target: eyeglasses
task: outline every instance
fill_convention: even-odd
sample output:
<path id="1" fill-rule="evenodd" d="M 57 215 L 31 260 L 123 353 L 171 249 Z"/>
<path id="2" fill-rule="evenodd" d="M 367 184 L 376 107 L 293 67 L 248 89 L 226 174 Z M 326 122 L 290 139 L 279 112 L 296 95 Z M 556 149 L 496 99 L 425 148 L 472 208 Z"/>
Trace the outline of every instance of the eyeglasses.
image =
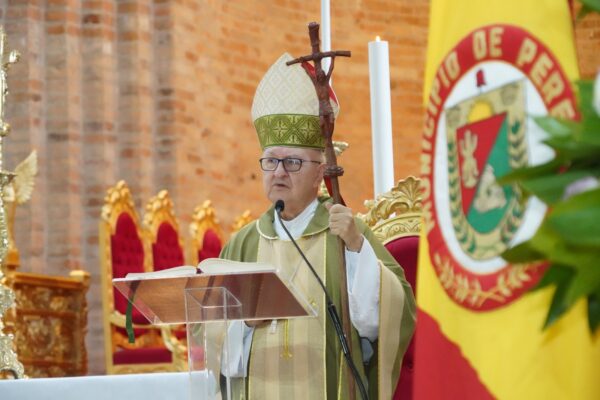
<path id="1" fill-rule="evenodd" d="M 296 172 L 300 170 L 303 163 L 308 162 L 312 163 L 321 164 L 321 161 L 305 160 L 297 158 L 284 158 L 282 159 L 270 157 L 265 157 L 258 160 L 263 171 L 275 171 L 277 168 L 280 162 L 282 162 L 284 170 L 287 172 Z"/>

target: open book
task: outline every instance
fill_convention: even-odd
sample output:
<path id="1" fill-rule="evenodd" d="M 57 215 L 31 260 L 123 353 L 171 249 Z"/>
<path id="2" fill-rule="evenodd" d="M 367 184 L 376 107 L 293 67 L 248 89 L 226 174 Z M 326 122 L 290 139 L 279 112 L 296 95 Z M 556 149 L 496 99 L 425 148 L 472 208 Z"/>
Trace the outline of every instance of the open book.
<path id="1" fill-rule="evenodd" d="M 224 275 L 242 273 L 276 272 L 276 268 L 272 265 L 267 263 L 253 262 L 240 262 L 217 258 L 208 258 L 199 263 L 197 267 L 187 265 L 175 267 L 158 271 L 139 273 L 131 273 L 127 274 L 125 279 L 130 280 L 155 279 L 174 277 L 189 277 L 201 273 L 209 275 Z"/>
<path id="2" fill-rule="evenodd" d="M 215 258 L 205 260 L 197 266 L 182 266 L 154 272 L 142 273 L 130 273 L 124 278 L 113 278 L 114 287 L 127 298 L 132 300 L 133 304 L 153 324 L 176 324 L 190 322 L 190 317 L 186 313 L 187 301 L 191 299 L 193 304 L 201 304 L 207 313 L 200 316 L 196 315 L 192 317 L 195 322 L 203 322 L 220 320 L 216 313 L 223 302 L 223 295 L 228 292 L 237 304 L 243 305 L 236 313 L 234 319 L 246 320 L 257 319 L 291 318 L 317 315 L 317 311 L 307 300 L 303 292 L 293 284 L 289 276 L 285 274 L 286 268 L 278 267 L 265 263 L 239 262 Z"/>

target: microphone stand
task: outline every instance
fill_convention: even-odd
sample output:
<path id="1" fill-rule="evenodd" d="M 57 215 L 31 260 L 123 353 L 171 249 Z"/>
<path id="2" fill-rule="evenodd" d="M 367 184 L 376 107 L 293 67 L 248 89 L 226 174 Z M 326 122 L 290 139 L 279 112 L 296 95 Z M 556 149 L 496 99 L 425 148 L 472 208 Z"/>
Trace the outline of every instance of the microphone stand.
<path id="1" fill-rule="evenodd" d="M 281 225 L 289 238 L 309 268 L 321 287 L 325 295 L 326 299 L 327 310 L 333 325 L 336 331 L 338 339 L 341 345 L 344 356 L 349 366 L 355 381 L 357 384 L 363 400 L 368 400 L 368 395 L 365 387 L 350 353 L 350 349 L 345 335 L 344 335 L 341 321 L 335 306 L 328 293 L 321 279 L 316 272 L 282 221 L 281 214 L 285 206 L 283 200 L 278 200 L 275 205 L 275 211 Z"/>

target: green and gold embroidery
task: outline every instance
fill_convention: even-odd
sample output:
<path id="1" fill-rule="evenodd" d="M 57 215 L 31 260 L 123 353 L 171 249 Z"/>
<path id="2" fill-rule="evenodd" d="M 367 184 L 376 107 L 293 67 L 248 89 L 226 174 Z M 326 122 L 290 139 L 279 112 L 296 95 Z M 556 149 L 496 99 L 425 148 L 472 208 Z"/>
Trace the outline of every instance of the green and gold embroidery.
<path id="1" fill-rule="evenodd" d="M 325 142 L 321 132 L 318 116 L 291 114 L 275 114 L 261 117 L 254 121 L 255 128 L 257 132 L 260 144 L 262 149 L 273 146 L 285 146 L 306 147 L 323 149 L 325 146 Z"/>

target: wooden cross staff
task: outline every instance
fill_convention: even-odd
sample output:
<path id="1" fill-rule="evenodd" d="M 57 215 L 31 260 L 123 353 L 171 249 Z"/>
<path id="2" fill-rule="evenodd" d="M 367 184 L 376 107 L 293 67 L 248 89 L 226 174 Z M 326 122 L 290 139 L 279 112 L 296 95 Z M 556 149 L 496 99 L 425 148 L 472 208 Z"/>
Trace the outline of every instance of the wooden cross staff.
<path id="1" fill-rule="evenodd" d="M 337 160 L 332 141 L 332 137 L 334 129 L 335 116 L 330 101 L 330 88 L 329 84 L 335 61 L 335 56 L 351 57 L 351 51 L 332 51 L 320 52 L 319 23 L 311 22 L 308 27 L 312 50 L 312 54 L 292 60 L 285 64 L 289 65 L 300 63 L 311 79 L 315 87 L 319 103 L 319 119 L 321 131 L 325 139 L 325 152 L 327 165 L 324 176 L 330 179 L 334 204 L 342 203 L 338 180 L 338 177 L 343 175 L 343 168 L 337 165 Z M 338 237 L 341 281 L 341 301 L 343 330 L 352 354 L 351 326 L 349 316 L 344 245 L 342 239 Z M 355 400 L 355 385 L 349 368 L 347 365 L 345 369 L 351 400 Z M 323 70 L 321 64 L 322 59 L 330 56 L 331 62 L 327 74 Z M 313 75 L 305 63 L 313 60 L 315 70 Z"/>

